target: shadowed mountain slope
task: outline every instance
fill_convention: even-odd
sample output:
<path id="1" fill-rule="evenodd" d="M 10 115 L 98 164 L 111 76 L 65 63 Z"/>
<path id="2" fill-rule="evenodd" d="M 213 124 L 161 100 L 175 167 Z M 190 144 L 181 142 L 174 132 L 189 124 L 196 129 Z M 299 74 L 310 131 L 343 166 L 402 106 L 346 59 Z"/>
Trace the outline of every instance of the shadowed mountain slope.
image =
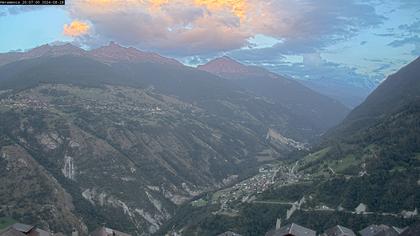
<path id="1" fill-rule="evenodd" d="M 290 109 L 298 117 L 308 123 L 320 129 L 327 129 L 339 123 L 344 118 L 348 111 L 346 107 L 337 101 L 317 93 L 295 81 L 281 76 L 258 67 L 252 66 L 247 66 L 239 63 L 228 57 L 224 57 L 213 60 L 204 65 L 198 67 L 198 69 L 209 72 L 227 79 L 238 88 L 241 88 L 260 96 L 266 97 L 276 103 L 282 104 Z"/>
<path id="2" fill-rule="evenodd" d="M 276 172 L 275 183 L 266 191 L 261 194 L 252 191 L 245 197 L 256 201 L 236 202 L 234 197 L 227 199 L 227 204 L 222 207 L 213 202 L 203 207 L 186 207 L 165 227 L 162 233 L 171 232 L 186 232 L 190 235 L 212 235 L 230 230 L 246 235 L 262 235 L 273 227 L 277 218 L 281 218 L 283 224 L 298 223 L 321 232 L 338 224 L 344 225 L 356 231 L 373 224 L 386 224 L 402 228 L 419 222 L 418 210 L 420 205 L 420 61 L 417 59 L 390 77 L 362 104 L 357 108 L 337 127 L 323 136 L 323 142 L 314 147 L 310 151 L 291 155 L 290 160 L 280 165 L 291 169 L 290 173 L 292 178 L 287 176 L 287 172 Z M 256 176 L 248 180 L 249 185 L 258 184 Z M 219 192 L 230 193 L 236 191 L 228 188 Z M 219 196 L 215 193 L 209 200 Z M 216 215 L 212 212 L 222 212 Z M 287 180 L 294 181 L 290 184 Z"/>

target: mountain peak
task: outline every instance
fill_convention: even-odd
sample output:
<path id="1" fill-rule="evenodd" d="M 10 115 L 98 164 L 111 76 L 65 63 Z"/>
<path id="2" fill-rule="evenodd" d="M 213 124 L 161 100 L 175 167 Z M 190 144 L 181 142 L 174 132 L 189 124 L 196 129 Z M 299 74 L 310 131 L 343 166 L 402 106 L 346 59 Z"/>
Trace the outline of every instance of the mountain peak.
<path id="1" fill-rule="evenodd" d="M 109 44 L 109 46 L 119 46 L 122 47 L 114 41 L 110 41 Z"/>
<path id="2" fill-rule="evenodd" d="M 212 69 L 210 68 L 218 69 L 218 71 L 225 71 L 227 72 L 233 69 L 234 68 L 238 69 L 247 67 L 247 66 L 242 64 L 235 60 L 227 56 L 223 56 L 223 57 L 216 58 L 210 61 L 203 65 L 198 66 L 198 68 L 203 70 Z"/>
<path id="3" fill-rule="evenodd" d="M 197 68 L 201 70 L 209 72 L 221 76 L 219 75 L 226 74 L 246 74 L 251 72 L 254 68 L 252 68 L 241 63 L 227 56 L 225 56 L 218 58 L 214 59 L 203 65 L 198 66 Z"/>
<path id="4" fill-rule="evenodd" d="M 65 44 L 55 45 L 45 44 L 30 50 L 21 54 L 21 58 L 19 59 L 28 59 L 40 57 L 45 56 L 53 56 L 74 55 L 78 55 L 78 56 L 86 54 L 85 50 L 84 50 L 70 43 L 63 43 Z"/>
<path id="5" fill-rule="evenodd" d="M 125 47 L 118 44 L 112 41 L 106 46 L 100 47 L 89 52 L 90 56 L 100 61 L 108 63 L 112 63 L 124 61 L 129 62 L 147 62 L 163 64 L 182 65 L 181 63 L 174 59 L 167 58 L 155 53 L 144 52 L 137 49 L 133 47 Z"/>
<path id="6" fill-rule="evenodd" d="M 101 46 L 101 47 L 91 50 L 91 52 L 108 52 L 112 51 L 117 52 L 124 52 L 128 50 L 128 48 L 121 45 L 113 41 L 110 41 L 108 45 Z"/>
<path id="7" fill-rule="evenodd" d="M 208 62 L 207 64 L 214 63 L 219 63 L 235 65 L 240 66 L 245 66 L 245 67 L 247 66 L 239 62 L 228 56 L 222 56 L 224 57 L 220 57 Z"/>
<path id="8" fill-rule="evenodd" d="M 245 65 L 227 56 L 225 56 L 218 58 L 214 59 L 203 65 L 196 67 L 199 69 L 219 76 L 224 77 L 234 78 L 235 76 L 258 77 L 268 77 L 273 78 L 278 76 L 274 74 L 263 68 L 255 66 Z"/>
<path id="9" fill-rule="evenodd" d="M 156 53 L 143 52 L 133 47 L 124 47 L 113 41 L 112 41 L 107 45 L 88 51 L 70 43 L 62 42 L 55 42 L 51 44 L 45 44 L 34 48 L 24 52 L 20 52 L 0 53 L 0 66 L 16 61 L 41 57 L 48 56 L 53 56 L 53 57 L 66 55 L 81 56 L 86 56 L 104 63 L 129 62 L 145 62 L 179 66 L 184 66 L 180 62 L 174 59 L 164 57 Z"/>
<path id="10" fill-rule="evenodd" d="M 124 51 L 130 49 L 127 47 L 125 47 L 119 44 L 114 41 L 110 41 L 109 44 L 98 48 L 99 49 L 117 50 L 121 50 Z M 98 49 L 93 49 L 96 50 Z"/>

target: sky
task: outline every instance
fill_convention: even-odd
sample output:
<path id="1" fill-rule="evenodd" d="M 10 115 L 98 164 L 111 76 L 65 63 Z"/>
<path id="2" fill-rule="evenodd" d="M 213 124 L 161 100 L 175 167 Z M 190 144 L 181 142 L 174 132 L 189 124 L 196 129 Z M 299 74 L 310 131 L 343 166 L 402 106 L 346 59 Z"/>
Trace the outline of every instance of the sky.
<path id="1" fill-rule="evenodd" d="M 157 52 L 166 56 L 174 57 L 189 65 L 196 65 L 204 63 L 213 58 L 226 55 L 244 63 L 262 66 L 275 72 L 299 79 L 316 79 L 327 77 L 362 84 L 377 84 L 387 76 L 420 55 L 420 0 L 227 0 L 66 0 L 66 6 L 0 6 L 0 52 L 19 51 L 25 50 L 48 43 L 61 42 L 70 42 L 88 49 L 98 47 L 113 41 L 125 46 L 133 46 L 141 50 Z"/>

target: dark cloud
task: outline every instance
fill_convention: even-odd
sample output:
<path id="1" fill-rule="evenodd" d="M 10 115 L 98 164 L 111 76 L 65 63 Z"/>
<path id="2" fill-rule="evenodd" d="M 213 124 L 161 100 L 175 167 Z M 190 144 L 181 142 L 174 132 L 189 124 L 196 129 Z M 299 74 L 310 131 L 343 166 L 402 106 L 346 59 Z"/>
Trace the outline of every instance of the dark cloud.
<path id="1" fill-rule="evenodd" d="M 409 44 L 413 44 L 415 45 L 420 43 L 420 37 L 416 35 L 417 36 L 413 36 L 409 37 L 399 40 L 395 40 L 388 45 L 395 47 L 400 47 Z"/>
<path id="2" fill-rule="evenodd" d="M 374 34 L 374 35 L 382 37 L 393 37 L 397 35 L 396 33 L 378 33 Z"/>
<path id="3" fill-rule="evenodd" d="M 413 45 L 414 47 L 415 48 L 411 51 L 412 55 L 419 56 L 420 54 L 420 20 L 417 21 L 411 24 L 406 24 L 399 26 L 399 30 L 403 32 L 399 35 L 395 37 L 399 38 L 395 40 L 390 43 L 389 42 L 389 46 L 396 47 L 401 47 L 407 45 Z"/>

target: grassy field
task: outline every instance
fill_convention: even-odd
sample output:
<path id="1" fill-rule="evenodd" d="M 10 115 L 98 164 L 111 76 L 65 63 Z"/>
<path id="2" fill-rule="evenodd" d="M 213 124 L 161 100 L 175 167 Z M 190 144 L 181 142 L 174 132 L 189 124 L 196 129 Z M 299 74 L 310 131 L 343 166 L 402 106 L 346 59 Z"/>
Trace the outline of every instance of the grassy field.
<path id="1" fill-rule="evenodd" d="M 303 161 L 306 163 L 315 161 L 325 156 L 331 148 L 329 147 L 325 148 L 320 150 L 320 151 L 313 153 L 310 154 L 304 157 Z"/>
<path id="2" fill-rule="evenodd" d="M 207 201 L 203 199 L 199 199 L 199 200 L 194 201 L 190 204 L 192 204 L 192 206 L 197 207 L 202 207 L 207 205 L 208 203 Z"/>
<path id="3" fill-rule="evenodd" d="M 17 222 L 13 219 L 8 217 L 0 217 L 0 230 L 1 230 L 15 223 Z"/>
<path id="4" fill-rule="evenodd" d="M 354 155 L 347 155 L 345 158 L 338 160 L 329 164 L 329 167 L 333 169 L 336 173 L 341 173 L 350 167 L 358 168 L 359 170 L 361 160 L 356 158 Z"/>

